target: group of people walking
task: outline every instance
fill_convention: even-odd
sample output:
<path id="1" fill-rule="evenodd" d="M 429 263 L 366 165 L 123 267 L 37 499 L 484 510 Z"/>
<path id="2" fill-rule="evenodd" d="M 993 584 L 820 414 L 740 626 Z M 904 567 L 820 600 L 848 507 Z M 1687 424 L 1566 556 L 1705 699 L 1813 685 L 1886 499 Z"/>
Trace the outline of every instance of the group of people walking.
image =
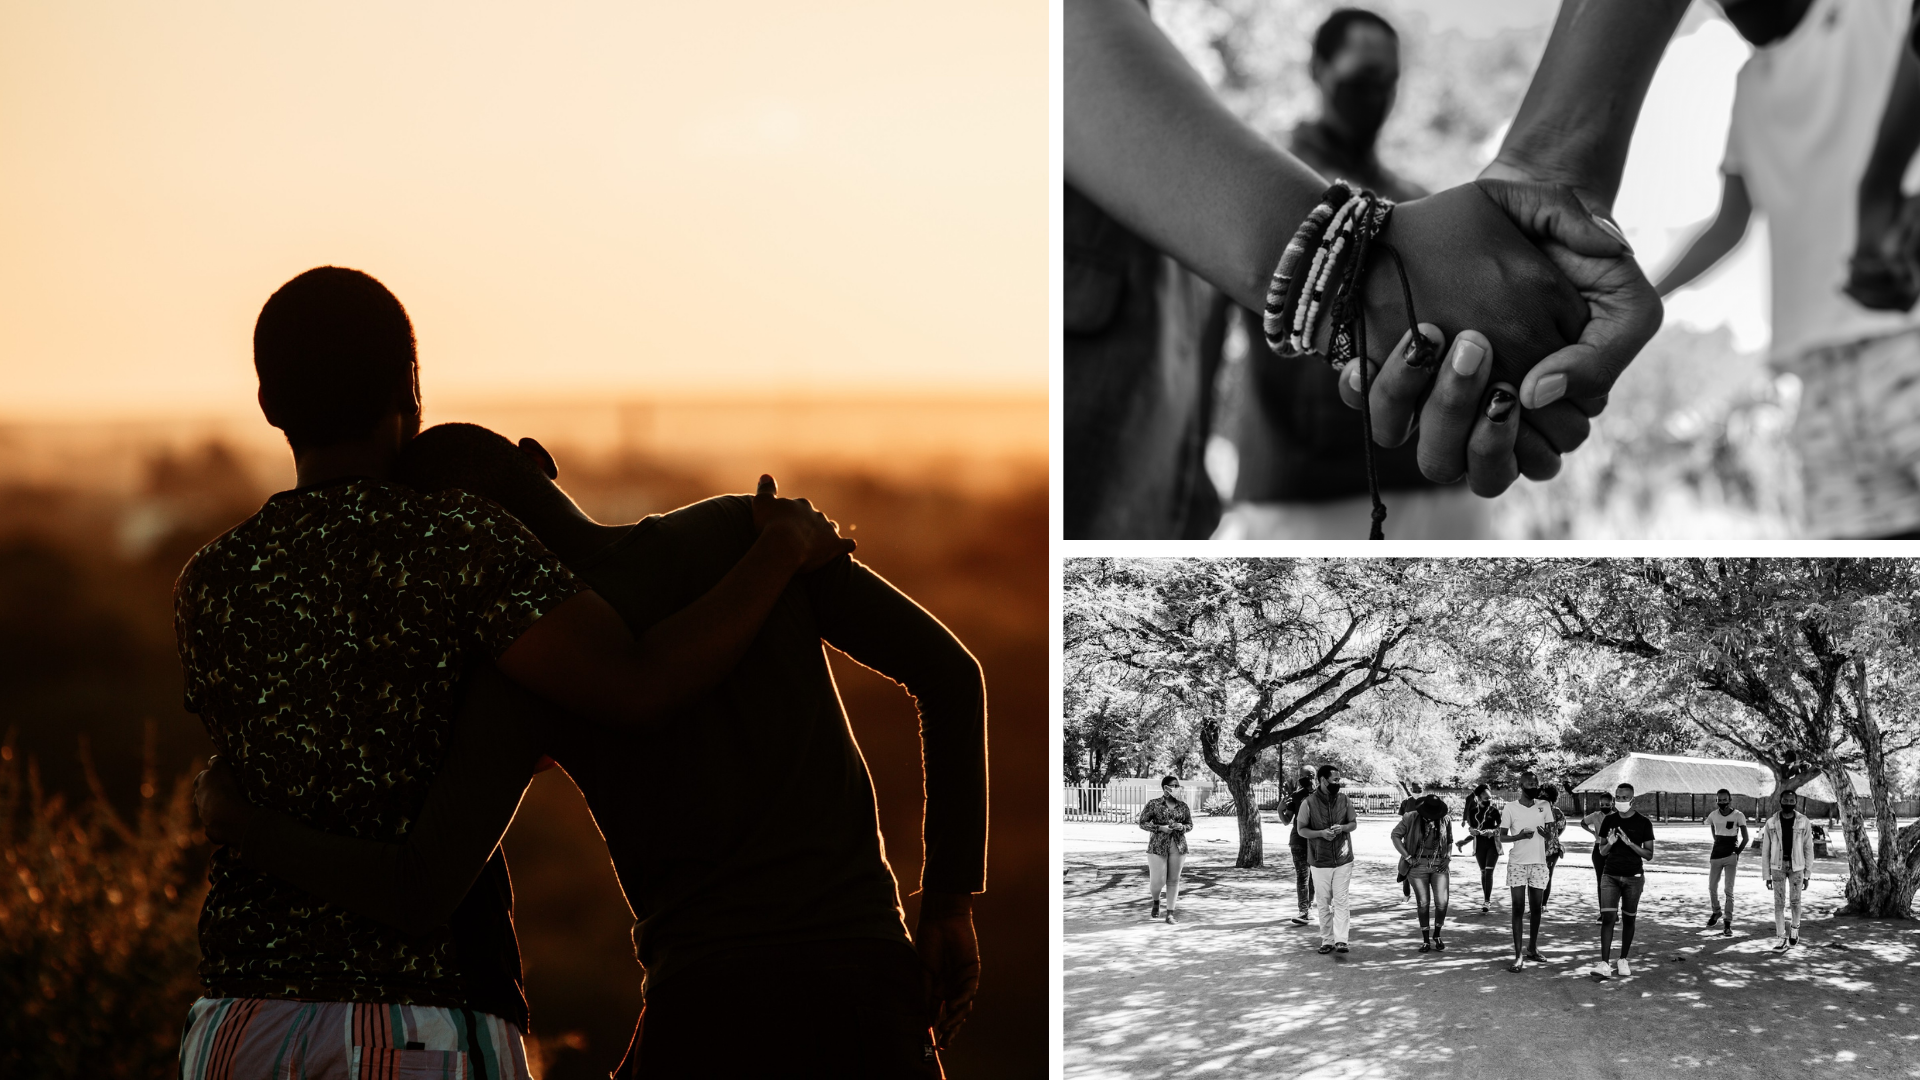
<path id="1" fill-rule="evenodd" d="M 1472 845 L 1482 891 L 1481 914 L 1491 913 L 1495 870 L 1504 851 L 1512 937 L 1512 973 L 1547 960 L 1537 949 L 1542 914 L 1550 898 L 1555 869 L 1565 853 L 1563 838 L 1570 820 L 1592 836 L 1591 855 L 1599 907 L 1600 959 L 1588 972 L 1602 978 L 1631 974 L 1631 955 L 1647 863 L 1656 857 L 1653 821 L 1635 810 L 1635 788 L 1626 782 L 1616 786 L 1611 806 L 1572 819 L 1557 806 L 1560 790 L 1529 771 L 1522 774 L 1518 798 L 1500 803 L 1484 783 L 1471 792 L 1462 811 L 1458 839 L 1447 800 L 1411 787 L 1389 836 L 1399 856 L 1398 877 L 1417 911 L 1422 953 L 1445 951 L 1444 928 L 1450 905 L 1451 858 Z M 1299 778 L 1278 806 L 1295 868 L 1298 913 L 1288 921 L 1295 926 L 1319 925 L 1319 954 L 1350 952 L 1350 888 L 1354 858 L 1351 835 L 1359 826 L 1338 765 L 1324 764 Z M 1779 810 L 1761 825 L 1760 873 L 1774 897 L 1776 953 L 1798 945 L 1802 894 L 1808 883 L 1813 851 L 1811 820 L 1799 810 L 1796 790 L 1782 791 Z M 1153 905 L 1151 917 L 1173 923 L 1180 871 L 1192 818 L 1175 776 L 1163 778 L 1163 796 L 1146 804 L 1137 820 L 1150 835 L 1148 854 Z M 1721 926 L 1720 936 L 1733 936 L 1735 875 L 1751 839 L 1748 818 L 1733 806 L 1730 791 L 1721 788 L 1705 821 L 1713 841 L 1709 867 L 1710 927 Z M 1167 901 L 1164 917 L 1159 900 L 1164 889 Z"/>

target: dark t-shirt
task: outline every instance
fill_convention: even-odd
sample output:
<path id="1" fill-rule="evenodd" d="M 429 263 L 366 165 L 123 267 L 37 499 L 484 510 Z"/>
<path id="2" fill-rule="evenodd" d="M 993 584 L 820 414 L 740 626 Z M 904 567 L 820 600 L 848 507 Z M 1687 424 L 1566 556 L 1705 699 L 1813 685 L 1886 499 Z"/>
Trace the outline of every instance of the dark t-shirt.
<path id="1" fill-rule="evenodd" d="M 425 496 L 395 483 L 354 479 L 272 496 L 259 512 L 195 554 L 175 585 L 176 628 L 188 709 L 199 714 L 250 801 L 326 831 L 373 840 L 397 840 L 419 812 L 446 748 L 461 677 L 472 664 L 496 659 L 531 623 L 582 588 L 569 571 L 513 518 L 492 503 L 456 491 Z M 252 869 L 224 846 L 213 857 L 199 930 L 202 980 L 211 995 L 479 1007 L 526 1026 L 517 988 L 480 988 L 474 952 L 462 944 L 463 927 L 511 925 L 504 862 L 489 871 L 454 926 L 410 936 Z M 494 976 L 518 975 L 518 954 L 490 957 Z"/>
<path id="2" fill-rule="evenodd" d="M 652 984 L 700 958 L 730 949 L 851 938 L 908 940 L 894 877 L 883 850 L 872 783 L 846 718 L 821 641 L 908 685 L 921 702 L 927 759 L 947 766 L 928 770 L 929 808 L 942 815 L 926 821 L 923 888 L 970 893 L 984 888 L 984 752 L 977 732 L 984 694 L 970 656 L 940 624 L 864 566 L 844 557 L 788 587 L 732 675 L 649 733 L 614 731 L 583 720 L 563 718 L 551 727 L 551 753 L 583 792 L 608 844 L 621 884 L 636 915 L 635 948 Z M 609 550 L 574 569 L 619 612 L 636 635 L 709 591 L 754 543 L 750 498 L 727 495 L 646 519 Z M 705 841 L 672 843 L 672 820 L 698 809 Z M 726 774 L 747 781 L 718 792 L 712 777 L 675 764 L 725 763 Z M 634 767 L 647 762 L 649 797 L 636 799 Z"/>
<path id="3" fill-rule="evenodd" d="M 1616 828 L 1641 848 L 1654 839 L 1654 830 L 1649 818 L 1637 812 L 1623 819 L 1617 812 L 1611 812 L 1601 821 L 1600 834 L 1604 839 Z M 1645 865 L 1641 855 L 1622 843 L 1615 843 L 1605 856 L 1604 872 L 1609 875 L 1632 877 L 1642 874 Z"/>

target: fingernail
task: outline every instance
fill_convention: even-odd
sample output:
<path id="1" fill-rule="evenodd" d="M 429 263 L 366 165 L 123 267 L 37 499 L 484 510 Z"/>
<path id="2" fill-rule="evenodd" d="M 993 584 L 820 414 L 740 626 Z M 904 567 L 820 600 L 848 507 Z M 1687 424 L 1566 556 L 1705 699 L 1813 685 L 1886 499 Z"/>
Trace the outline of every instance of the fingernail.
<path id="1" fill-rule="evenodd" d="M 1470 377 L 1476 373 L 1485 355 L 1485 351 L 1478 343 L 1460 336 L 1455 342 L 1452 351 L 1451 365 L 1459 376 Z"/>
<path id="2" fill-rule="evenodd" d="M 1610 219 L 1599 214 L 1590 214 L 1595 223 L 1620 242 L 1625 249 L 1627 254 L 1633 254 L 1633 250 L 1630 244 L 1617 224 Z"/>
<path id="3" fill-rule="evenodd" d="M 1347 382 L 1354 391 L 1358 392 L 1363 389 L 1362 373 L 1360 365 L 1365 362 L 1357 359 L 1349 363 Z"/>
<path id="4" fill-rule="evenodd" d="M 1496 422 L 1503 422 L 1510 417 L 1517 400 L 1513 392 L 1502 387 L 1492 391 L 1486 413 L 1488 418 Z"/>
<path id="5" fill-rule="evenodd" d="M 1566 392 L 1566 375 L 1555 373 L 1537 380 L 1532 408 L 1541 408 L 1561 398 Z"/>
<path id="6" fill-rule="evenodd" d="M 1405 350 L 1408 346 L 1412 336 L 1413 331 L 1410 329 L 1402 333 L 1402 337 L 1398 340 L 1392 352 L 1400 352 Z"/>

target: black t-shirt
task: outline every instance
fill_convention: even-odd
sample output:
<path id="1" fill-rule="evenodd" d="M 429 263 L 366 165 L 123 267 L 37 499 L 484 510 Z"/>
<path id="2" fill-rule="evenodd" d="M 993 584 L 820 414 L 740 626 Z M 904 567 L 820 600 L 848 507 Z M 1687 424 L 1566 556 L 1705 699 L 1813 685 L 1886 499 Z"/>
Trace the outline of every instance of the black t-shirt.
<path id="1" fill-rule="evenodd" d="M 1650 820 L 1645 815 L 1637 813 L 1625 818 L 1615 812 L 1608 813 L 1601 823 L 1600 835 L 1607 838 L 1616 828 L 1635 844 L 1643 848 L 1654 839 L 1654 830 Z M 1636 876 L 1643 873 L 1644 861 L 1639 854 L 1623 843 L 1615 843 L 1605 856 L 1604 872 L 1609 875 Z"/>

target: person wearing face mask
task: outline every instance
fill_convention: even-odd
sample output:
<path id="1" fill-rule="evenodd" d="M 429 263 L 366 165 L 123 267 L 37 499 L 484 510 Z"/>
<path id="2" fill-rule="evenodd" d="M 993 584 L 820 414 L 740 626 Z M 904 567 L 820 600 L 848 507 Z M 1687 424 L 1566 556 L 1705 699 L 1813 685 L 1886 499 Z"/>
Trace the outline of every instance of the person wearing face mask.
<path id="1" fill-rule="evenodd" d="M 1444 951 L 1441 935 L 1449 903 L 1450 863 L 1452 836 L 1451 821 L 1446 803 L 1437 796 L 1431 794 L 1415 798 L 1389 836 L 1407 866 L 1407 878 L 1416 901 L 1422 936 L 1421 952 Z"/>
<path id="2" fill-rule="evenodd" d="M 1705 821 L 1713 838 L 1713 846 L 1710 856 L 1709 894 L 1712 910 L 1707 926 L 1712 927 L 1723 918 L 1720 883 L 1724 877 L 1725 909 L 1721 936 L 1732 936 L 1734 882 L 1739 856 L 1750 842 L 1746 815 L 1732 807 L 1732 796 L 1728 789 L 1723 788 L 1716 791 L 1716 808 L 1707 814 Z"/>
<path id="3" fill-rule="evenodd" d="M 1552 807 L 1541 799 L 1541 788 L 1536 774 L 1530 770 L 1522 773 L 1520 798 L 1502 806 L 1496 839 L 1511 845 L 1507 878 L 1511 896 L 1511 924 L 1513 951 L 1512 972 L 1523 972 L 1526 961 L 1546 962 L 1537 950 L 1540 920 L 1549 879 L 1544 839 L 1551 830 L 1554 819 Z M 1522 947 L 1523 915 L 1528 923 L 1527 941 L 1524 953 Z"/>
<path id="4" fill-rule="evenodd" d="M 1638 903 L 1644 887 L 1644 862 L 1653 856 L 1654 830 L 1649 820 L 1635 811 L 1633 803 L 1635 791 L 1632 785 L 1624 783 L 1616 787 L 1613 811 L 1602 820 L 1599 831 L 1601 851 L 1605 860 L 1600 889 L 1602 957 L 1596 973 L 1602 977 L 1631 974 L 1629 955 L 1634 935 Z M 1616 963 L 1611 956 L 1616 918 L 1622 928 L 1621 955 Z"/>
<path id="5" fill-rule="evenodd" d="M 1352 846 L 1348 837 L 1358 826 L 1349 799 L 1341 793 L 1342 777 L 1338 766 L 1323 763 L 1317 771 L 1317 787 L 1313 795 L 1302 802 L 1295 829 L 1308 840 L 1316 909 L 1321 931 L 1320 954 L 1348 952 L 1349 910 L 1348 892 L 1353 868 Z"/>
<path id="6" fill-rule="evenodd" d="M 1337 371 L 1311 358 L 1284 359 L 1255 348 L 1248 367 L 1253 393 L 1241 395 L 1244 411 L 1233 422 L 1240 452 L 1234 505 L 1225 513 L 1221 536 L 1300 539 L 1356 536 L 1369 511 L 1362 447 L 1352 436 L 1349 410 L 1340 398 Z M 1400 202 L 1421 197 L 1428 191 L 1385 168 L 1377 153 L 1378 135 L 1393 107 L 1400 75 L 1399 41 L 1395 29 L 1380 15 L 1354 7 L 1333 11 L 1314 33 L 1310 73 L 1319 98 L 1319 112 L 1291 132 L 1286 149 L 1323 175 L 1343 178 Z M 1375 446 L 1373 454 L 1383 491 L 1390 491 L 1402 538 L 1471 539 L 1487 536 L 1490 519 L 1488 507 L 1458 484 L 1441 485 L 1422 475 L 1414 441 L 1391 448 Z M 1262 340 L 1259 314 L 1242 311 L 1249 343 Z"/>
<path id="7" fill-rule="evenodd" d="M 1781 794 L 1779 811 L 1767 820 L 1763 830 L 1762 847 L 1762 878 L 1774 895 L 1775 919 L 1777 942 L 1773 951 L 1784 952 L 1798 944 L 1802 894 L 1808 882 L 1812 857 L 1812 822 L 1806 815 L 1799 812 L 1797 791 L 1786 789 Z"/>
<path id="8" fill-rule="evenodd" d="M 1170 774 L 1163 777 L 1162 796 L 1145 804 L 1137 820 L 1139 827 L 1150 834 L 1147 854 L 1152 902 L 1150 918 L 1161 918 L 1160 897 L 1164 887 L 1167 899 L 1164 921 L 1168 924 L 1177 924 L 1175 914 L 1181 870 L 1187 849 L 1185 834 L 1193 828 L 1188 805 L 1180 799 L 1181 785 L 1177 777 Z"/>

